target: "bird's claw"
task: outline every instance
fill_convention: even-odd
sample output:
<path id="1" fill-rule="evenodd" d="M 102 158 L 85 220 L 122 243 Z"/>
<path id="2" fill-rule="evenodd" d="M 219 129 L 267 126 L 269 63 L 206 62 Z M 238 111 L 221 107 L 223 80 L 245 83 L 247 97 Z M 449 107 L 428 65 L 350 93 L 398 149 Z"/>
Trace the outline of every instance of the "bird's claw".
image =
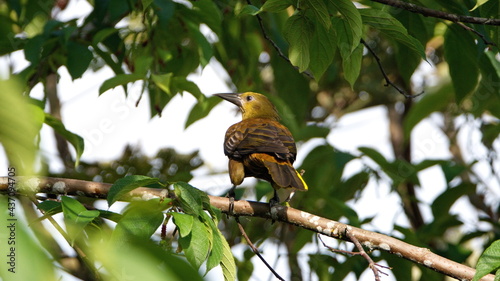
<path id="1" fill-rule="evenodd" d="M 227 215 L 228 219 L 229 217 L 234 215 L 234 210 L 235 192 L 235 187 L 233 186 L 228 192 L 226 196 L 229 200 L 229 205 Z"/>

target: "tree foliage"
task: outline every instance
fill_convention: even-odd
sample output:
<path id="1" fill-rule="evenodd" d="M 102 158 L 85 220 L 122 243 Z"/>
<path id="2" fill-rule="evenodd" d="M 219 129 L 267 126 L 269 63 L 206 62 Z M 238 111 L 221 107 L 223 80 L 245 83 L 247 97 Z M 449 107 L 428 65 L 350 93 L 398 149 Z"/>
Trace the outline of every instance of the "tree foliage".
<path id="1" fill-rule="evenodd" d="M 284 124 L 289 128 L 298 143 L 321 139 L 323 143 L 309 151 L 299 169 L 306 170 L 304 177 L 311 189 L 291 202 L 294 207 L 329 219 L 344 220 L 357 227 L 371 227 L 372 218 L 360 218 L 352 204 L 364 195 L 367 184 L 389 185 L 408 224 L 394 224 L 392 234 L 411 244 L 427 248 L 451 260 L 475 266 L 474 251 L 479 254 L 490 245 L 478 263 L 478 274 L 498 271 L 498 259 L 493 258 L 500 237 L 498 193 L 493 192 L 499 185 L 500 57 L 498 47 L 500 43 L 500 5 L 498 1 L 409 1 L 390 6 L 384 1 L 317 0 L 219 1 L 173 1 L 167 0 L 89 1 L 92 11 L 81 19 L 61 20 L 57 14 L 70 8 L 73 1 L 0 1 L 0 55 L 6 57 L 21 52 L 28 63 L 22 71 L 7 74 L 0 83 L 0 139 L 10 163 L 20 175 L 37 174 L 115 183 L 107 199 L 110 205 L 122 199 L 127 192 L 143 185 L 174 190 L 176 197 L 129 203 L 123 211 L 104 210 L 97 199 L 84 196 L 19 196 L 18 201 L 26 218 L 18 230 L 20 245 L 19 256 L 29 255 L 54 266 L 27 268 L 28 262 L 18 262 L 23 279 L 36 279 L 37 275 L 57 280 L 61 269 L 81 279 L 146 278 L 150 280 L 200 280 L 197 272 L 202 265 L 207 272 L 219 265 L 226 280 L 248 280 L 255 275 L 250 249 L 234 260 L 229 249 L 242 241 L 236 226 L 208 203 L 206 194 L 187 184 L 202 161 L 196 153 L 184 155 L 167 148 L 151 158 L 136 149 L 127 148 L 121 158 L 109 163 L 86 163 L 79 160 L 85 148 L 83 139 L 66 128 L 58 110 L 57 75 L 65 67 L 74 81 L 87 72 L 109 67 L 115 75 L 101 83 L 98 94 L 106 96 L 108 90 L 121 86 L 127 95 L 133 83 L 141 85 L 141 102 L 149 103 L 152 117 L 159 115 L 175 96 L 188 93 L 198 101 L 188 114 L 186 127 L 207 116 L 219 101 L 189 79 L 190 74 L 212 63 L 219 63 L 230 77 L 229 87 L 239 92 L 252 91 L 266 93 L 278 107 Z M 307 252 L 307 245 L 320 245 L 314 234 L 308 230 L 251 218 L 244 223 L 248 236 L 260 245 L 276 244 L 289 264 L 290 281 L 312 276 L 318 280 L 340 280 L 351 274 L 359 278 L 366 268 L 362 262 L 325 251 Z M 392 154 L 387 154 L 370 147 L 360 147 L 354 152 L 341 151 L 328 141 L 328 135 L 343 116 L 372 107 L 382 107 L 387 113 Z M 415 160 L 415 128 L 425 121 L 437 119 L 449 149 L 449 157 L 437 159 L 431 155 Z M 391 274 L 398 280 L 443 280 L 445 276 L 423 268 L 416 274 L 412 263 L 387 253 L 373 253 L 374 261 L 385 260 L 393 269 Z M 43 123 L 49 126 L 58 134 L 58 150 L 66 168 L 62 174 L 52 175 L 49 164 L 40 156 L 39 133 Z M 422 185 L 422 171 L 437 166 L 447 185 L 428 207 L 423 205 L 422 190 L 436 188 Z M 466 122 L 481 133 L 480 145 L 483 155 L 464 155 L 464 144 L 458 139 Z M 78 266 L 71 268 L 53 232 L 60 232 L 74 251 Z M 472 226 L 449 210 L 463 200 L 474 212 Z M 268 199 L 272 189 L 263 181 L 255 185 L 256 200 Z M 36 99 L 30 95 L 37 84 L 44 88 L 44 96 Z M 64 229 L 51 217 L 62 212 L 64 219 Z M 346 174 L 346 165 L 362 165 L 355 173 Z M 432 68 L 428 84 L 420 69 Z M 49 220 L 56 229 L 49 231 L 39 220 Z M 69 143 L 75 151 L 73 159 L 67 147 Z M 302 253 L 307 256 L 307 265 L 300 261 Z M 0 275 L 8 280 L 9 273 L 2 270 Z M 33 210 L 33 203 L 44 215 Z"/>

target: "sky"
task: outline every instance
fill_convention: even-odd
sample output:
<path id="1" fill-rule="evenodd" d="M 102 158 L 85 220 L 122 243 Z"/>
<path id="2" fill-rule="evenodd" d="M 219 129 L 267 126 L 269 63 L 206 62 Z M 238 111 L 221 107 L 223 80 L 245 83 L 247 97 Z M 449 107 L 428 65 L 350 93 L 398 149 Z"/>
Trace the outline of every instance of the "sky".
<path id="1" fill-rule="evenodd" d="M 140 90 L 140 85 L 134 83 L 127 98 L 119 87 L 98 96 L 98 90 L 102 82 L 114 75 L 108 67 L 95 72 L 86 72 L 82 78 L 72 81 L 66 69 L 62 66 L 59 70 L 60 80 L 58 88 L 62 106 L 62 119 L 67 129 L 85 138 L 85 150 L 81 160 L 88 161 L 110 161 L 119 156 L 127 144 L 139 145 L 147 155 L 152 156 L 161 148 L 172 147 L 182 154 L 198 150 L 206 165 L 196 171 L 191 184 L 212 194 L 219 194 L 231 186 L 227 172 L 227 159 L 224 155 L 222 146 L 225 130 L 241 118 L 230 103 L 222 102 L 214 108 L 207 118 L 195 123 L 185 130 L 184 125 L 188 113 L 196 101 L 189 93 L 175 97 L 163 111 L 162 117 L 150 118 L 147 96 L 143 97 L 139 106 L 135 106 Z M 387 114 L 383 107 L 375 107 L 349 114 L 336 121 L 326 140 L 337 149 L 359 155 L 358 147 L 368 146 L 376 149 L 389 159 L 393 158 L 389 138 Z M 357 201 L 348 203 L 359 213 L 360 219 L 375 216 L 372 225 L 366 229 L 391 233 L 393 224 L 407 225 L 401 210 L 397 196 L 393 195 L 388 185 L 371 181 Z M 447 141 L 439 128 L 442 121 L 439 115 L 435 114 L 416 126 L 412 135 L 413 145 L 412 152 L 415 162 L 428 158 L 437 159 L 446 159 L 450 157 Z M 432 167 L 419 174 L 422 185 L 417 191 L 422 199 L 422 209 L 426 220 L 431 220 L 430 204 L 446 187 L 445 179 L 437 167 Z M 227 75 L 216 61 L 212 61 L 208 66 L 189 77 L 207 95 L 231 91 L 225 83 Z M 480 145 L 480 134 L 473 122 L 465 119 L 456 121 L 463 127 L 459 137 L 467 161 L 477 156 L 484 157 L 485 152 Z M 41 134 L 41 145 L 43 157 L 50 159 L 51 169 L 57 171 L 61 169 L 51 129 L 44 125 Z M 451 208 L 472 228 L 477 222 L 466 200 L 461 200 Z M 70 1 L 69 14 L 65 11 L 58 15 L 62 21 L 89 13 L 84 1 Z M 27 64 L 21 52 L 16 52 L 10 59 L 0 58 L 0 77 L 5 77 L 5 66 L 14 61 L 14 71 L 22 70 Z M 299 145 L 297 165 L 301 163 L 305 154 L 323 141 L 315 139 Z M 368 158 L 349 162 L 345 172 L 345 178 L 356 172 L 365 164 L 374 164 Z M 4 152 L 0 148 L 0 177 L 7 174 L 7 165 Z M 491 177 L 484 164 L 478 163 L 476 170 L 486 178 Z M 32 96 L 41 98 L 43 89 L 39 85 L 32 90 Z M 500 198 L 500 188 L 492 185 L 493 200 Z M 369 272 L 359 280 L 374 280 Z M 266 257 L 272 265 L 276 256 L 272 254 Z M 207 277 L 217 280 L 217 269 Z M 277 269 L 285 269 L 288 264 L 280 262 Z M 267 279 L 267 269 L 257 267 Z M 434 71 L 423 65 L 427 76 Z M 313 252 L 318 250 L 314 245 L 305 250 Z M 214 176 L 207 176 L 208 172 L 219 172 Z M 280 248 L 272 251 L 267 248 L 267 252 L 280 252 Z M 392 277 L 384 277 L 384 281 L 390 281 Z M 210 134 L 205 133 L 209 127 Z M 256 267 L 261 261 L 256 261 Z"/>

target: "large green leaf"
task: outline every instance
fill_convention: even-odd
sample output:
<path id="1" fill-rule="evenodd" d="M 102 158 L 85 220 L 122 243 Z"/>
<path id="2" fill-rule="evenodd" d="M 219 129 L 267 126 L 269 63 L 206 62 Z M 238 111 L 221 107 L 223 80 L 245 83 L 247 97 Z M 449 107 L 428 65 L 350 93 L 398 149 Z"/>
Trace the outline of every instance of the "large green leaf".
<path id="1" fill-rule="evenodd" d="M 89 256 L 101 266 L 102 272 L 106 271 L 106 278 L 103 280 L 121 280 L 176 281 L 183 281 L 187 280 L 194 281 L 202 281 L 203 279 L 199 274 L 187 261 L 158 245 L 159 244 L 148 239 L 133 237 L 125 245 L 113 243 L 104 243 L 100 241 L 93 241 L 90 247 Z M 35 279 L 24 279 L 27 280 L 37 280 Z"/>
<path id="2" fill-rule="evenodd" d="M 209 239 L 210 233 L 205 224 L 197 218 L 195 218 L 192 225 L 192 229 L 189 235 L 183 237 L 179 237 L 179 243 L 183 250 L 185 254 L 187 259 L 194 267 L 198 269 L 207 258 L 209 253 L 210 247 L 210 241 Z"/>
<path id="3" fill-rule="evenodd" d="M 298 13 L 289 18 L 286 22 L 284 28 L 284 36 L 289 43 L 289 58 L 294 66 L 298 67 L 299 71 L 302 72 L 306 70 L 309 66 L 310 60 L 310 42 L 314 29 L 312 24 L 309 19 L 302 14 Z"/>
<path id="4" fill-rule="evenodd" d="M 222 244 L 222 256 L 221 260 L 220 265 L 221 266 L 224 278 L 224 281 L 231 281 L 236 280 L 236 267 L 233 255 L 232 254 L 231 249 L 224 236 L 219 232 L 216 234 L 220 236 L 220 240 Z"/>
<path id="5" fill-rule="evenodd" d="M 332 62 L 336 51 L 336 34 L 334 28 L 327 28 L 322 25 L 316 25 L 313 35 L 311 39 L 310 50 L 311 57 L 310 58 L 310 64 L 309 68 L 317 80 L 319 80 Z"/>
<path id="6" fill-rule="evenodd" d="M 190 234 L 192 230 L 193 226 L 194 216 L 182 213 L 173 212 L 169 214 L 172 215 L 174 224 L 176 225 L 179 230 L 180 237 L 184 237 Z"/>
<path id="7" fill-rule="evenodd" d="M 500 275 L 500 240 L 497 240 L 490 245 L 482 254 L 477 263 L 476 268 L 476 272 L 472 281 L 478 281 L 484 276 L 488 274 L 493 271 L 497 272 L 496 273 L 495 281 L 497 280 Z"/>
<path id="8" fill-rule="evenodd" d="M 212 237 L 211 242 L 210 252 L 207 259 L 206 266 L 207 267 L 206 272 L 210 271 L 212 269 L 221 264 L 224 253 L 224 247 L 223 242 L 226 242 L 224 237 L 220 231 L 215 224 L 214 221 L 209 218 L 204 220 L 205 224 L 209 224 L 210 233 Z"/>
<path id="9" fill-rule="evenodd" d="M 118 222 L 111 236 L 111 240 L 119 244 L 125 245 L 130 241 L 138 238 L 139 239 L 148 240 L 152 236 L 162 223 L 164 219 L 164 215 L 161 211 L 168 207 L 168 203 L 157 198 L 147 201 L 141 201 L 133 202 L 128 205 L 126 210 L 121 218 Z"/>
<path id="10" fill-rule="evenodd" d="M 17 171 L 17 175 L 32 175 L 37 153 L 35 138 L 41 129 L 45 115 L 43 111 L 40 107 L 30 104 L 29 100 L 22 94 L 22 86 L 12 78 L 11 80 L 0 80 L 0 103 L 2 107 L 0 111 L 0 142 L 4 148 L 9 162 Z"/>
<path id="11" fill-rule="evenodd" d="M 265 2 L 261 8 L 260 11 L 273 12 L 279 12 L 287 8 L 292 5 L 292 1 L 288 0 L 267 0 L 269 1 L 265 1 Z"/>
<path id="12" fill-rule="evenodd" d="M 412 36 L 408 34 L 407 30 L 400 22 L 387 12 L 385 11 L 373 9 L 360 9 L 359 12 L 362 17 L 363 23 L 367 24 L 377 29 L 386 34 L 389 39 L 394 40 L 404 45 L 405 45 L 425 59 L 425 50 L 422 44 L 416 39 Z"/>
<path id="13" fill-rule="evenodd" d="M 436 219 L 444 214 L 450 214 L 450 209 L 455 202 L 461 197 L 468 194 L 473 194 L 475 191 L 475 185 L 466 183 L 463 183 L 455 187 L 447 189 L 436 198 L 431 205 L 433 215 Z"/>
<path id="14" fill-rule="evenodd" d="M 403 122 L 404 134 L 405 140 L 409 140 L 411 133 L 413 129 L 419 122 L 428 117 L 431 113 L 445 109 L 448 104 L 452 101 L 453 97 L 451 93 L 450 85 L 448 84 L 442 87 L 431 93 L 428 93 L 422 96 L 421 100 L 414 104 L 410 109 Z"/>
<path id="15" fill-rule="evenodd" d="M 99 94 L 103 94 L 106 91 L 121 85 L 123 86 L 125 90 L 128 83 L 131 83 L 144 78 L 142 75 L 134 74 L 119 74 L 115 76 L 111 78 L 110 78 L 103 82 L 99 89 Z"/>
<path id="16" fill-rule="evenodd" d="M 453 24 L 448 26 L 445 36 L 444 46 L 445 58 L 449 66 L 449 70 L 455 92 L 456 100 L 457 104 L 459 104 L 477 87 L 479 74 L 478 63 L 479 53 L 475 41 L 470 32 L 457 25 Z"/>
<path id="17" fill-rule="evenodd" d="M 189 127 L 190 125 L 199 120 L 207 116 L 213 108 L 216 105 L 220 102 L 220 98 L 213 96 L 211 97 L 205 98 L 199 101 L 194 105 L 189 114 L 185 124 L 185 128 Z"/>
<path id="18" fill-rule="evenodd" d="M 347 57 L 343 57 L 342 59 L 342 63 L 344 72 L 344 78 L 350 83 L 351 87 L 353 87 L 360 73 L 363 54 L 363 46 L 362 44 L 358 44 L 358 45 L 354 51 L 350 53 Z"/>
<path id="19" fill-rule="evenodd" d="M 58 119 L 47 113 L 45 113 L 45 123 L 54 129 L 54 131 L 63 136 L 68 142 L 72 144 L 76 151 L 75 163 L 75 167 L 78 166 L 80 158 L 84 150 L 84 141 L 82 137 L 67 130 L 62 122 Z"/>
<path id="20" fill-rule="evenodd" d="M 67 44 L 67 53 L 68 51 L 66 66 L 73 80 L 80 78 L 83 74 L 88 68 L 93 58 L 93 54 L 92 53 L 87 46 L 70 40 Z"/>
<path id="21" fill-rule="evenodd" d="M 184 212 L 187 214 L 198 216 L 203 212 L 203 201 L 202 197 L 208 196 L 203 192 L 196 188 L 184 182 L 178 182 L 174 184 L 174 192 L 177 197 L 178 203 Z"/>
<path id="22" fill-rule="evenodd" d="M 488 18 L 498 18 L 498 15 L 500 15 L 500 1 L 488 1 L 487 3 L 483 4 L 480 8 L 480 12 L 483 17 Z M 499 26 L 489 25 L 485 25 L 484 27 L 489 38 L 498 46 L 500 46 L 500 28 L 497 27 Z"/>
<path id="23" fill-rule="evenodd" d="M 328 7 L 331 14 L 336 14 L 338 11 L 341 15 L 341 17 L 333 18 L 332 22 L 333 26 L 337 33 L 337 44 L 342 57 L 347 57 L 358 45 L 360 41 L 362 33 L 362 19 L 360 14 L 351 0 L 328 0 Z"/>
<path id="24" fill-rule="evenodd" d="M 70 197 L 64 196 L 61 199 L 61 200 L 64 217 L 68 234 L 71 240 L 70 243 L 74 243 L 75 239 L 79 237 L 84 228 L 100 214 L 98 210 L 88 210 L 78 201 Z"/>
<path id="25" fill-rule="evenodd" d="M 321 0 L 308 0 L 304 1 L 312 11 L 316 19 L 316 22 L 319 22 L 324 28 L 328 30 L 331 26 L 331 21 L 329 12 L 325 3 L 325 1 Z"/>
<path id="26" fill-rule="evenodd" d="M 222 35 L 222 29 L 221 25 L 222 19 L 222 14 L 219 8 L 217 7 L 216 2 L 209 0 L 201 0 L 193 2 L 193 10 L 197 12 L 197 15 L 201 20 L 204 23 L 214 32 L 218 35 Z"/>

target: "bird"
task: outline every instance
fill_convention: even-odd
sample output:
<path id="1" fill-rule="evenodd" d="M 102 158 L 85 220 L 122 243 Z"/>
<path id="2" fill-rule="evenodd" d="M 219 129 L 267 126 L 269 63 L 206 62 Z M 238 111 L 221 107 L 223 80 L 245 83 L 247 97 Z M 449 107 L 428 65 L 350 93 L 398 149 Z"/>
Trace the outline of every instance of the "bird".
<path id="1" fill-rule="evenodd" d="M 228 167 L 230 179 L 233 185 L 228 194 L 231 204 L 229 209 L 231 212 L 234 204 L 234 189 L 241 184 L 246 177 L 253 177 L 270 182 L 274 190 L 274 196 L 270 201 L 271 206 L 277 204 L 285 202 L 287 205 L 296 190 L 305 191 L 309 189 L 301 175 L 293 166 L 297 152 L 296 145 L 292 135 L 288 129 L 279 122 L 280 117 L 276 108 L 265 95 L 253 92 L 243 93 L 223 93 L 215 95 L 238 106 L 242 114 L 242 121 L 230 126 L 225 134 L 224 145 L 224 153 L 229 158 Z M 284 192 L 279 196 L 286 197 L 280 199 L 278 194 L 279 190 Z"/>

